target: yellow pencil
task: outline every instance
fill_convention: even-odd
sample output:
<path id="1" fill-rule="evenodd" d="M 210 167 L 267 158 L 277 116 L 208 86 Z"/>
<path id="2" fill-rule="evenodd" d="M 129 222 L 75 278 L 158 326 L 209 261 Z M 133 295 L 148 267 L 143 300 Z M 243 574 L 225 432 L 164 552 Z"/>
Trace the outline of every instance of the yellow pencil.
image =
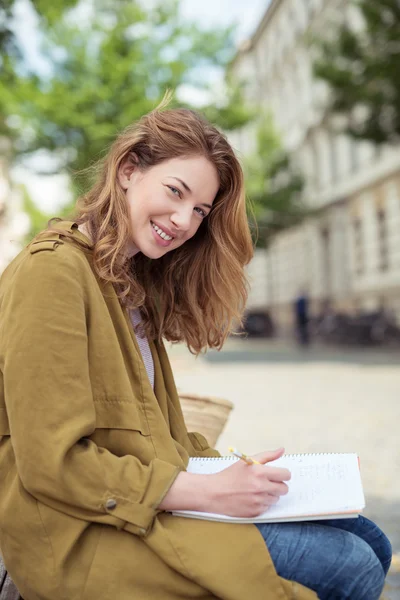
<path id="1" fill-rule="evenodd" d="M 228 448 L 229 452 L 230 452 L 235 456 L 244 461 L 249 465 L 254 464 L 262 464 L 250 457 L 244 454 L 235 448 L 231 447 Z"/>

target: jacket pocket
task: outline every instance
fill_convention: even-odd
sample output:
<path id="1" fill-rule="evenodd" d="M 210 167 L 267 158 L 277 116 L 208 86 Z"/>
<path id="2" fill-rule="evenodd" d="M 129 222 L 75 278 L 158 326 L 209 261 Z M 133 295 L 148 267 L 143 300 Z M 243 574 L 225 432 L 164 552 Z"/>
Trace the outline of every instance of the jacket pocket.
<path id="1" fill-rule="evenodd" d="M 105 399 L 95 399 L 96 421 L 96 429 L 132 430 L 140 432 L 143 436 L 149 436 L 150 432 L 146 417 L 141 408 L 136 404 L 130 401 L 126 401 L 117 399 L 113 400 Z"/>

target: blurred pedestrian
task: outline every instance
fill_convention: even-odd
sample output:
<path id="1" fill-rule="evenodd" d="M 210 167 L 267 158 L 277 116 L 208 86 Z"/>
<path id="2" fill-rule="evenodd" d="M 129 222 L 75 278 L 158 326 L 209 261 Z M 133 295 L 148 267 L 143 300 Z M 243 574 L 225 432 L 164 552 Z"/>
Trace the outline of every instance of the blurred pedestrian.
<path id="1" fill-rule="evenodd" d="M 199 599 L 254 600 L 335 598 L 378 599 L 390 560 L 388 543 L 383 533 L 367 520 L 350 519 L 349 523 L 241 525 L 175 517 L 170 511 L 185 509 L 248 517 L 262 513 L 288 491 L 289 471 L 240 461 L 220 473 L 205 476 L 186 472 L 189 456 L 218 457 L 201 434 L 187 432 L 163 340 L 185 342 L 195 354 L 207 347 L 220 348 L 241 314 L 246 300 L 245 267 L 252 255 L 241 166 L 225 137 L 195 112 L 161 106 L 121 133 L 101 164 L 96 184 L 79 202 L 75 221 L 54 221 L 7 267 L 0 284 L 1 327 L 0 346 L 0 547 L 7 567 L 24 600 L 99 600 L 145 598 L 154 600 Z M 264 464 L 282 455 L 283 449 L 259 454 L 258 461 Z"/>
<path id="2" fill-rule="evenodd" d="M 302 290 L 299 294 L 295 300 L 294 305 L 294 312 L 296 332 L 296 336 L 298 341 L 301 346 L 308 346 L 310 342 L 309 317 L 309 301 L 308 296 L 305 290 Z"/>

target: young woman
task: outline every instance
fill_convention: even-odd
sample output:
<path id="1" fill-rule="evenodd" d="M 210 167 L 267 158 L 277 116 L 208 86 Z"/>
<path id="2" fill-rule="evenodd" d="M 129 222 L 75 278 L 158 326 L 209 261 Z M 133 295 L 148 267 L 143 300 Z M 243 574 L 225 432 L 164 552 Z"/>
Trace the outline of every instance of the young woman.
<path id="1" fill-rule="evenodd" d="M 247 300 L 244 266 L 252 256 L 241 167 L 225 137 L 196 113 L 186 110 L 167 110 L 161 106 L 119 135 L 102 163 L 95 186 L 79 202 L 76 222 L 54 221 L 7 267 L 0 284 L 0 546 L 6 566 L 25 600 L 154 600 L 197 599 L 256 600 L 331 598 L 378 599 L 390 561 L 390 543 L 373 523 L 361 518 L 350 521 L 253 526 L 218 523 L 174 517 L 169 511 L 176 509 L 203 510 L 241 516 L 256 516 L 287 492 L 288 470 L 238 462 L 218 475 L 194 475 L 184 471 L 190 456 L 218 455 L 200 434 L 187 432 L 162 339 L 185 342 L 194 354 L 206 347 L 220 348 Z M 281 455 L 282 449 L 257 456 L 263 464 Z"/>

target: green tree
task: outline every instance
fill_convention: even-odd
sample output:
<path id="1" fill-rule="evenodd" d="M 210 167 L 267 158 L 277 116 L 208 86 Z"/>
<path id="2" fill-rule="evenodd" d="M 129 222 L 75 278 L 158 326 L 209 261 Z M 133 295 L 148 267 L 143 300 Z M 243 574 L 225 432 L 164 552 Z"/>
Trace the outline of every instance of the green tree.
<path id="1" fill-rule="evenodd" d="M 21 73 L 27 73 L 26 63 L 17 42 L 12 22 L 15 15 L 16 0 L 0 0 L 0 134 L 12 139 L 15 133 L 14 129 L 8 125 L 8 116 L 17 114 L 21 97 L 30 93 L 29 87 L 24 86 L 21 77 Z M 76 5 L 78 0 L 54 0 L 50 3 L 46 0 L 31 0 L 30 6 L 40 23 L 42 28 L 49 28 L 67 10 Z"/>
<path id="2" fill-rule="evenodd" d="M 400 138 L 400 0 L 354 0 L 354 4 L 358 9 L 363 21 L 363 28 L 355 30 L 346 22 L 338 29 L 338 34 L 333 41 L 322 41 L 319 45 L 321 53 L 314 66 L 315 75 L 329 84 L 332 94 L 330 107 L 333 112 L 346 116 L 347 132 L 356 138 L 369 140 L 378 144 L 387 142 L 398 143 Z"/>
<path id="3" fill-rule="evenodd" d="M 30 220 L 30 228 L 25 238 L 25 242 L 27 243 L 32 240 L 32 238 L 45 228 L 48 221 L 53 216 L 39 209 L 39 208 L 32 199 L 25 185 L 19 184 L 17 187 L 20 191 L 22 195 L 22 206 L 23 210 L 28 216 Z"/>
<path id="4" fill-rule="evenodd" d="M 207 89 L 206 69 L 224 66 L 230 58 L 234 48 L 232 30 L 210 29 L 202 30 L 193 24 L 183 22 L 179 12 L 179 2 L 175 0 L 160 2 L 150 8 L 137 0 L 97 0 L 95 9 L 88 3 L 83 13 L 71 10 L 48 12 L 41 20 L 41 31 L 44 41 L 43 53 L 47 58 L 50 73 L 25 73 L 17 76 L 12 92 L 6 93 L 3 108 L 6 115 L 13 116 L 15 149 L 18 156 L 30 155 L 40 149 L 50 151 L 55 161 L 54 170 L 58 172 L 63 170 L 75 175 L 100 157 L 105 146 L 110 144 L 116 132 L 155 106 L 167 89 L 176 90 L 182 84 L 194 85 L 201 89 Z M 238 91 L 231 90 L 228 96 L 231 102 L 214 109 L 215 120 L 228 128 L 243 124 L 249 117 L 244 109 L 237 109 Z M 78 193 L 87 186 L 86 178 L 75 178 Z"/>
<path id="5" fill-rule="evenodd" d="M 283 149 L 278 135 L 274 128 L 270 115 L 262 115 L 257 121 L 256 146 L 255 151 L 245 158 L 244 165 L 247 183 L 247 192 L 253 208 L 258 230 L 256 235 L 258 247 L 267 245 L 272 236 L 281 230 L 299 223 L 310 211 L 304 206 L 301 194 L 304 184 L 303 178 L 294 165 L 289 154 Z"/>
<path id="6" fill-rule="evenodd" d="M 4 52 L 10 53 L 11 51 L 15 49 L 14 38 L 13 33 L 10 28 L 10 24 L 12 16 L 12 9 L 14 4 L 14 0 L 2 0 L 0 7 L 0 49 Z M 10 47 L 14 46 L 14 48 Z"/>

